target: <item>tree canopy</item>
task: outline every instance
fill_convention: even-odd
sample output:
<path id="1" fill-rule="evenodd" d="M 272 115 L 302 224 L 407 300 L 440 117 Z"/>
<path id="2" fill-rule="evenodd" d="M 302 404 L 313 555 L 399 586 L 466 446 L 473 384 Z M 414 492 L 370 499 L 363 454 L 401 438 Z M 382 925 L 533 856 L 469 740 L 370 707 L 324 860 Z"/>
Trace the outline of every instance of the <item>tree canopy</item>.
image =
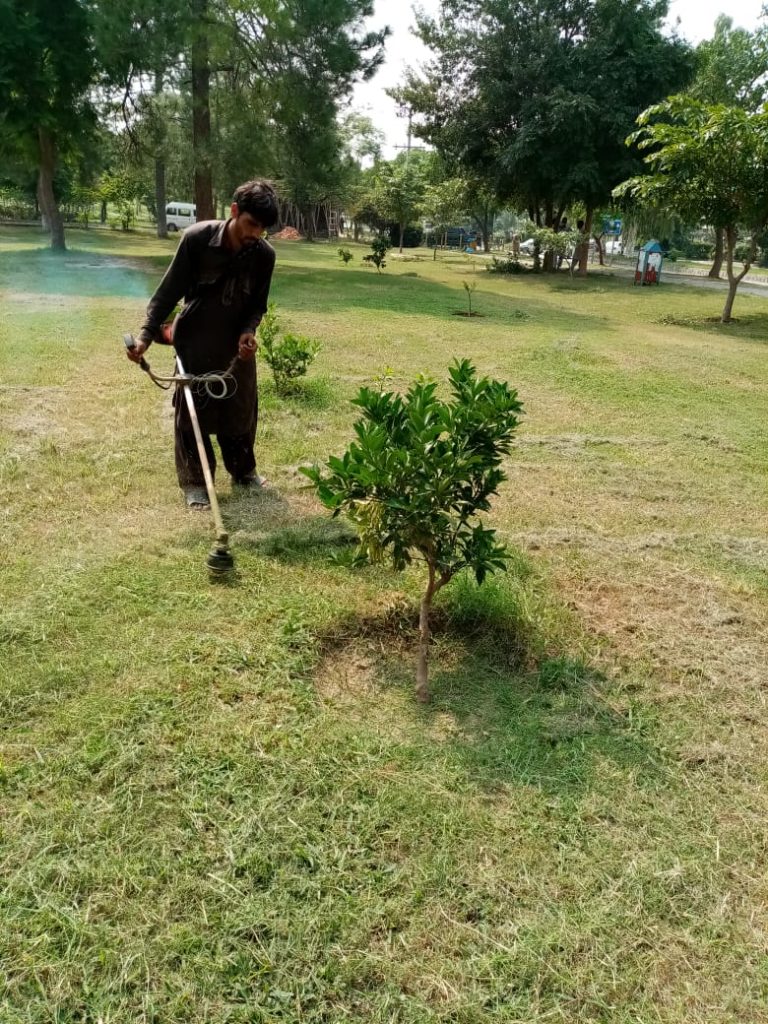
<path id="1" fill-rule="evenodd" d="M 460 171 L 484 182 L 499 199 L 525 207 L 534 223 L 556 228 L 568 204 L 580 200 L 590 212 L 609 201 L 612 189 L 638 166 L 637 157 L 623 145 L 639 111 L 685 84 L 692 71 L 692 57 L 687 44 L 661 30 L 668 9 L 665 0 L 443 0 L 438 19 L 419 18 L 419 35 L 436 55 L 421 74 L 411 74 L 400 94 L 422 117 L 416 132 L 429 141 Z"/>
<path id="2" fill-rule="evenodd" d="M 768 110 L 751 113 L 740 107 L 704 104 L 687 95 L 679 95 L 649 108 L 638 119 L 640 127 L 627 141 L 638 146 L 646 155 L 644 159 L 649 173 L 631 178 L 617 188 L 617 195 L 629 197 L 642 204 L 675 211 L 690 223 L 700 220 L 725 231 L 729 290 L 722 316 L 723 323 L 729 321 L 737 288 L 754 260 L 759 237 L 768 223 Z M 735 249 L 741 226 L 745 230 L 749 243 L 748 254 L 740 274 L 734 271 Z"/>
<path id="3" fill-rule="evenodd" d="M 180 199 L 194 193 L 200 218 L 215 216 L 216 198 L 229 197 L 235 183 L 257 175 L 277 178 L 283 196 L 308 230 L 320 203 L 340 203 L 340 193 L 349 183 L 351 163 L 338 115 L 356 80 L 370 77 L 381 63 L 387 30 L 369 32 L 363 22 L 373 11 L 372 0 L 285 0 L 276 6 L 259 0 L 195 0 L 192 5 L 171 0 L 62 0 L 54 19 L 43 0 L 0 0 L 0 134 L 6 151 L 14 149 L 16 177 L 37 176 L 39 202 L 54 231 L 54 245 L 65 245 L 59 207 L 63 192 L 57 178 L 67 152 L 85 148 L 85 135 L 95 127 L 98 106 L 105 132 L 120 143 L 102 145 L 103 163 L 89 168 L 91 184 L 101 169 L 116 174 L 128 161 L 141 168 L 146 202 L 157 211 L 159 233 L 164 233 L 163 214 L 168 178 Z"/>
<path id="4" fill-rule="evenodd" d="M 82 150 L 95 126 L 95 114 L 89 91 L 95 72 L 95 62 L 86 10 L 80 0 L 59 0 L 54 18 L 46 0 L 0 0 L 0 138 L 4 152 L 14 156 L 20 165 L 34 167 L 38 170 L 37 199 L 50 228 L 53 248 L 65 248 L 63 224 L 54 193 L 54 177 L 58 160 Z"/>

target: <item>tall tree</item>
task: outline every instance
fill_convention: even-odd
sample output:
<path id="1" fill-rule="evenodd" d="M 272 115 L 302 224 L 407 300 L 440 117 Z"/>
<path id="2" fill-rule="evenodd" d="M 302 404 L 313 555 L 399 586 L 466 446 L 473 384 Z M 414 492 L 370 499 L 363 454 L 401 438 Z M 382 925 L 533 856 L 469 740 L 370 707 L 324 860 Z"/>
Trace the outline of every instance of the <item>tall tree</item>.
<path id="1" fill-rule="evenodd" d="M 125 131 L 131 144 L 129 149 L 137 163 L 149 156 L 153 162 L 154 194 L 150 203 L 156 214 L 158 236 L 165 237 L 167 233 L 165 214 L 168 155 L 170 150 L 168 125 L 169 113 L 175 107 L 184 67 L 184 52 L 188 42 L 190 20 L 183 0 L 165 0 L 161 5 L 154 0 L 91 0 L 94 47 L 100 74 L 99 84 L 105 113 L 115 110 L 121 122 L 120 135 Z"/>
<path id="2" fill-rule="evenodd" d="M 425 187 L 422 205 L 423 214 L 431 221 L 436 234 L 435 247 L 435 256 L 438 244 L 445 246 L 448 228 L 455 223 L 465 213 L 467 206 L 467 181 L 462 178 L 447 178 L 436 184 L 429 184 Z"/>
<path id="3" fill-rule="evenodd" d="M 712 39 L 701 41 L 696 51 L 696 75 L 688 91 L 696 99 L 704 103 L 743 107 L 749 111 L 757 111 L 766 100 L 766 71 L 768 67 L 768 26 L 764 23 L 753 32 L 733 25 L 733 18 L 721 14 L 716 20 Z"/>
<path id="4" fill-rule="evenodd" d="M 482 179 L 503 200 L 523 205 L 536 225 L 556 228 L 570 202 L 581 201 L 585 207 L 587 234 L 594 209 L 609 202 L 611 190 L 637 167 L 637 157 L 623 145 L 639 110 L 687 83 L 691 63 L 687 45 L 663 32 L 667 0 L 443 0 L 439 19 L 420 18 L 419 34 L 436 55 L 420 76 L 411 75 L 402 95 L 424 119 L 416 131 L 454 160 L 460 170 Z"/>
<path id="5" fill-rule="evenodd" d="M 211 56 L 210 35 L 212 27 L 210 0 L 191 0 L 190 7 L 191 16 L 189 57 L 190 63 L 192 106 L 192 128 L 194 163 L 194 194 L 197 220 L 214 220 L 215 212 L 213 189 L 211 138 L 211 111 L 210 104 Z"/>
<path id="6" fill-rule="evenodd" d="M 305 231 L 312 235 L 320 208 L 334 202 L 340 181 L 345 175 L 344 151 L 350 135 L 338 123 L 338 111 L 357 79 L 370 79 L 383 60 L 383 44 L 389 30 L 366 32 L 363 21 L 373 13 L 372 0 L 285 0 L 266 16 L 262 4 L 255 0 L 245 0 L 235 11 L 236 35 L 245 55 L 243 87 L 268 109 L 275 136 L 278 167 L 284 196 L 297 208 Z"/>
<path id="7" fill-rule="evenodd" d="M 730 322 L 736 292 L 755 258 L 759 238 L 768 224 L 768 111 L 747 112 L 743 108 L 701 104 L 688 95 L 679 95 L 648 109 L 638 119 L 640 129 L 628 139 L 628 144 L 637 143 L 646 154 L 645 161 L 650 173 L 627 180 L 617 190 L 617 194 L 629 197 L 644 205 L 676 211 L 690 223 L 703 219 L 724 232 L 729 289 L 720 320 Z M 740 273 L 735 270 L 735 250 L 741 228 L 748 238 L 748 251 Z"/>
<path id="8" fill-rule="evenodd" d="M 397 223 L 399 231 L 399 250 L 402 254 L 405 228 L 417 218 L 424 195 L 424 180 L 418 163 L 402 159 L 389 163 L 383 162 L 378 165 L 374 190 L 374 204 L 382 216 Z"/>
<path id="9" fill-rule="evenodd" d="M 707 104 L 720 104 L 757 111 L 766 100 L 765 73 L 768 66 L 768 35 L 765 24 L 753 33 L 741 28 L 734 28 L 732 18 L 721 14 L 716 21 L 712 39 L 703 41 L 696 50 L 696 76 L 688 91 L 693 98 Z M 708 277 L 721 278 L 725 247 L 724 229 L 715 227 L 715 258 Z"/>
<path id="10" fill-rule="evenodd" d="M 54 182 L 57 169 L 63 156 L 77 152 L 94 128 L 95 118 L 88 91 L 94 76 L 94 64 L 86 6 L 79 0 L 58 0 L 54 17 L 47 0 L 0 0 L 0 138 L 5 149 L 36 169 L 38 202 L 51 237 L 51 247 L 55 250 L 66 249 L 64 226 Z"/>

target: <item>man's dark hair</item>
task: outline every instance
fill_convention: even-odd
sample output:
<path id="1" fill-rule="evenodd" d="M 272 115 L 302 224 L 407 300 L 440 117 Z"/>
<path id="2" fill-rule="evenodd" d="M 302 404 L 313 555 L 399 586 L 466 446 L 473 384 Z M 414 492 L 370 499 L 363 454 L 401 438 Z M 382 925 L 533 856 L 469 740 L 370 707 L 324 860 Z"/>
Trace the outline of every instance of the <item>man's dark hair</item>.
<path id="1" fill-rule="evenodd" d="M 278 220 L 279 214 L 278 201 L 274 188 L 268 181 L 257 179 L 241 184 L 234 192 L 233 200 L 236 204 L 240 213 L 249 213 L 263 228 L 271 228 Z"/>

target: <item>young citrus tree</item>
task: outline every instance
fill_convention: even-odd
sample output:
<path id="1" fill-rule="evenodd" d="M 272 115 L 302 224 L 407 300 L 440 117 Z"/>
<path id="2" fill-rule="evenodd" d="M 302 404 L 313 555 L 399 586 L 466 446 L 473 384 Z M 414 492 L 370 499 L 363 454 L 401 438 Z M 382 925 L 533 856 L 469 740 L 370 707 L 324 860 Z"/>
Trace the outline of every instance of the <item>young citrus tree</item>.
<path id="1" fill-rule="evenodd" d="M 437 383 L 420 378 L 404 396 L 362 388 L 354 402 L 363 412 L 354 427 L 356 438 L 341 457 L 330 457 L 326 466 L 302 470 L 314 484 L 321 502 L 336 515 L 344 513 L 356 524 L 360 539 L 360 556 L 376 562 L 389 557 L 398 571 L 415 561 L 423 561 L 428 578 L 420 606 L 416 691 L 419 700 L 428 700 L 429 615 L 434 597 L 461 569 L 471 569 L 480 584 L 489 572 L 506 569 L 507 552 L 494 533 L 478 520 L 478 514 L 490 509 L 490 500 L 506 476 L 501 467 L 503 456 L 509 453 L 522 408 L 516 392 L 505 382 L 478 377 L 474 365 L 466 360 L 454 362 L 449 371 L 451 397 L 445 401 L 437 395 Z"/>
<path id="2" fill-rule="evenodd" d="M 389 241 L 383 236 L 377 236 L 371 242 L 372 253 L 363 256 L 363 262 L 375 265 L 378 273 L 381 273 L 381 269 L 386 266 L 385 256 L 389 248 Z"/>

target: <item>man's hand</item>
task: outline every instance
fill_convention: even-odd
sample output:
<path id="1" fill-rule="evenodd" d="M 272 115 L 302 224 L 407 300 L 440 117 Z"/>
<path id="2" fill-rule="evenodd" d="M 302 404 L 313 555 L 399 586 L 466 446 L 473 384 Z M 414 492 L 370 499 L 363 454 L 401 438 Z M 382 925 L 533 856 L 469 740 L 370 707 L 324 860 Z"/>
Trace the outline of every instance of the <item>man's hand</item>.
<path id="1" fill-rule="evenodd" d="M 240 335 L 238 343 L 238 355 L 241 360 L 246 361 L 253 359 L 258 348 L 258 342 L 253 332 L 246 332 Z"/>
<path id="2" fill-rule="evenodd" d="M 138 364 L 140 363 L 142 358 L 148 347 L 146 343 L 139 339 L 137 339 L 134 346 L 131 348 L 126 348 L 126 351 L 128 359 Z"/>

